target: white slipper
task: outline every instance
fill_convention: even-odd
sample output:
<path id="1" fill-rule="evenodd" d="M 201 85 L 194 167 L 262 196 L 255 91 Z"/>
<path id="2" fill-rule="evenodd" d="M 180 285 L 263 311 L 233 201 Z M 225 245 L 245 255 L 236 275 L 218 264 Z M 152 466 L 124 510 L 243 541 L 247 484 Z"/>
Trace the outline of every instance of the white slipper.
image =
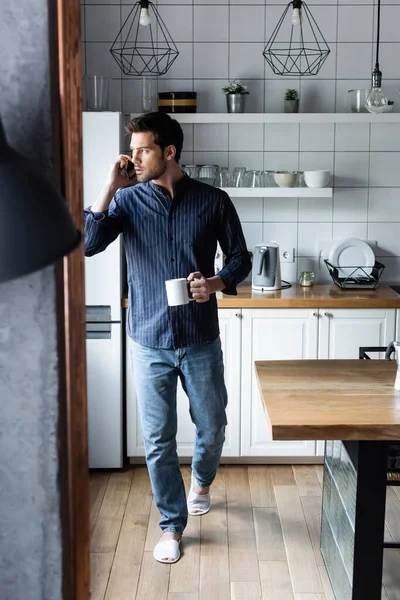
<path id="1" fill-rule="evenodd" d="M 159 562 L 168 564 L 172 564 L 178 561 L 180 557 L 180 552 L 179 548 L 180 540 L 169 539 L 171 540 L 160 540 L 156 545 L 153 552 L 153 557 Z"/>
<path id="2" fill-rule="evenodd" d="M 198 494 L 193 491 L 194 480 L 192 475 L 192 479 L 191 488 L 187 500 L 187 505 L 189 514 L 196 516 L 204 515 L 209 512 L 210 508 L 210 493 L 204 494 Z"/>

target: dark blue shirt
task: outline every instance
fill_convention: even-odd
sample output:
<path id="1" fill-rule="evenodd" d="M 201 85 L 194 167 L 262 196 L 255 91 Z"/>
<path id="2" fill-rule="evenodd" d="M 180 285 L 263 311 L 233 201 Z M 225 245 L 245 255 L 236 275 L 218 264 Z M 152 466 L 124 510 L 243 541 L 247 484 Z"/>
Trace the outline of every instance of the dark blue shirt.
<path id="1" fill-rule="evenodd" d="M 128 305 L 127 332 L 133 340 L 145 346 L 157 348 L 176 348 L 211 342 L 218 337 L 219 333 L 216 296 L 212 294 L 209 301 L 204 303 L 191 302 L 186 306 L 168 307 L 165 285 L 165 280 L 186 277 L 192 272 L 199 271 L 207 278 L 215 275 L 214 260 L 218 240 L 225 257 L 225 265 L 218 273 L 226 286 L 224 293 L 237 295 L 236 285 L 246 277 L 252 268 L 238 215 L 229 197 L 224 191 L 185 176 L 175 185 L 175 195 L 172 200 L 164 190 L 151 181 L 119 190 L 115 195 L 106 213 L 92 213 L 90 207 L 85 209 L 85 228 L 84 239 L 86 256 L 91 256 L 102 251 L 122 232 L 126 254 L 128 285 Z"/>

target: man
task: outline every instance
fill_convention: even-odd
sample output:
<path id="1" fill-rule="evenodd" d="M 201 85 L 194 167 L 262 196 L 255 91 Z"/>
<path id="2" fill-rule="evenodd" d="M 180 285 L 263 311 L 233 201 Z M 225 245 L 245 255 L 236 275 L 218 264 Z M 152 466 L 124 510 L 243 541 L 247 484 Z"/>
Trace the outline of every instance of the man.
<path id="1" fill-rule="evenodd" d="M 94 204 L 85 210 L 85 247 L 87 257 L 103 251 L 121 232 L 124 236 L 129 292 L 127 331 L 132 340 L 131 358 L 147 463 L 154 497 L 161 514 L 160 525 L 163 535 L 153 551 L 157 561 L 172 563 L 180 559 L 179 543 L 187 522 L 188 512 L 198 515 L 207 513 L 211 504 L 209 491 L 219 465 L 225 435 L 227 394 L 225 388 L 215 292 L 222 290 L 226 293 L 236 294 L 236 285 L 246 277 L 252 268 L 239 219 L 231 201 L 225 192 L 192 179 L 181 171 L 179 162 L 183 141 L 183 132 L 178 122 L 162 112 L 145 114 L 131 121 L 127 128 L 131 135 L 132 158 L 122 154 L 111 167 L 105 186 Z M 178 376 L 189 399 L 191 417 L 197 429 L 192 466 L 192 485 L 187 501 L 176 449 L 177 416 L 176 411 L 176 391 Z M 165 280 L 187 277 L 194 302 L 181 306 L 167 306 Z M 214 262 L 217 240 L 226 256 L 226 264 L 218 274 L 214 276 Z M 135 174 L 129 181 L 122 173 L 121 168 L 126 174 L 133 165 Z"/>

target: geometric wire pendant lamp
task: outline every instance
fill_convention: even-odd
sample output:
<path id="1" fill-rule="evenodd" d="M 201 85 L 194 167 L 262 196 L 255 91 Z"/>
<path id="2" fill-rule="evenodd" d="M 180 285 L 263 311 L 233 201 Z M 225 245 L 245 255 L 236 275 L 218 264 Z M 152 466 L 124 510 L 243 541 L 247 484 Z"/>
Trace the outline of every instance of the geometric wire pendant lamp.
<path id="1" fill-rule="evenodd" d="M 318 73 L 329 54 L 330 50 L 312 14 L 305 2 L 301 0 L 294 0 L 289 2 L 264 49 L 263 54 L 266 60 L 275 74 L 285 76 L 312 76 Z M 291 6 L 293 10 L 289 12 Z"/>
<path id="2" fill-rule="evenodd" d="M 139 0 L 134 5 L 119 32 L 110 49 L 111 53 L 125 75 L 139 76 L 144 75 L 154 75 L 159 76 L 166 73 L 178 56 L 179 52 L 154 4 L 148 0 Z"/>

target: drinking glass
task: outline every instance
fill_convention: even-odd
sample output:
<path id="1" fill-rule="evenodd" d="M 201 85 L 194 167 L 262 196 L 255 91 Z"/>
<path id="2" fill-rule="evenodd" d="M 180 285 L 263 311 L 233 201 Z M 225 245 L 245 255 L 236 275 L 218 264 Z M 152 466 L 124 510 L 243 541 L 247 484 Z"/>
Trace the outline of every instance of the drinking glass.
<path id="1" fill-rule="evenodd" d="M 274 171 L 269 170 L 265 170 L 264 172 L 263 170 L 263 183 L 264 187 L 277 187 L 274 177 Z"/>
<path id="2" fill-rule="evenodd" d="M 210 185 L 213 185 L 214 181 L 216 178 L 219 171 L 219 166 L 217 165 L 201 165 L 199 171 L 199 180 Z"/>
<path id="3" fill-rule="evenodd" d="M 230 183 L 230 176 L 228 168 L 224 167 L 222 167 L 217 174 L 216 179 L 215 177 L 214 184 L 215 186 L 224 188 L 225 187 L 229 187 Z"/>
<path id="4" fill-rule="evenodd" d="M 183 167 L 182 165 L 182 170 L 186 172 L 188 176 L 194 179 L 198 179 L 199 175 L 199 171 L 200 167 L 196 165 L 184 165 Z"/>
<path id="5" fill-rule="evenodd" d="M 246 184 L 247 187 L 255 188 L 258 187 L 263 187 L 263 172 L 259 170 L 252 170 L 248 172 L 248 174 Z"/>
<path id="6" fill-rule="evenodd" d="M 99 75 L 90 75 L 85 77 L 86 110 L 91 111 L 107 111 L 108 109 L 110 84 L 111 78 Z"/>
<path id="7" fill-rule="evenodd" d="M 146 113 L 148 112 L 152 112 L 157 110 L 157 80 L 150 76 L 142 76 L 142 111 Z"/>
<path id="8" fill-rule="evenodd" d="M 369 91 L 368 89 L 351 89 L 353 90 L 348 90 L 347 95 L 347 110 L 350 112 L 367 112 L 365 105 L 366 99 L 368 95 Z"/>
<path id="9" fill-rule="evenodd" d="M 232 183 L 233 187 L 245 187 L 245 180 L 246 168 L 244 167 L 237 167 L 233 169 Z"/>

